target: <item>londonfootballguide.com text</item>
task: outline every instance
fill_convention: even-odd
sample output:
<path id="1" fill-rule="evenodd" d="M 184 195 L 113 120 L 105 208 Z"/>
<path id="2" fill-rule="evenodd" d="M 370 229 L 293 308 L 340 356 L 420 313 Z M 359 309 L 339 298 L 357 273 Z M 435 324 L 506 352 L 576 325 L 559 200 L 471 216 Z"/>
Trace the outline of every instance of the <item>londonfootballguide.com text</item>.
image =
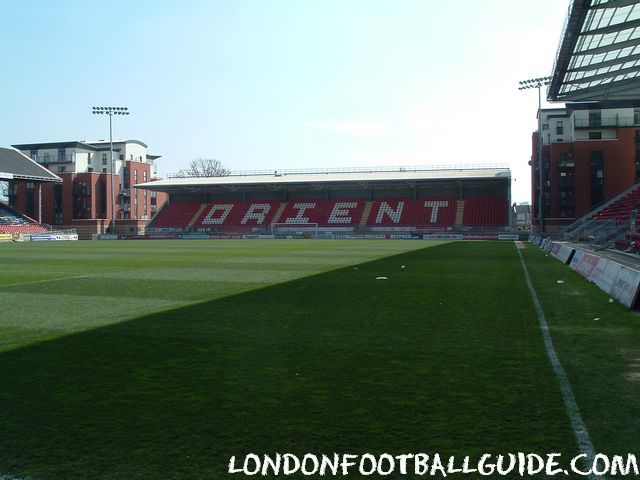
<path id="1" fill-rule="evenodd" d="M 478 458 L 449 456 L 442 457 L 437 453 L 431 455 L 424 453 L 392 455 L 385 453 L 379 455 L 367 454 L 343 454 L 317 455 L 308 453 L 301 456 L 288 453 L 261 456 L 251 453 L 242 458 L 230 457 L 227 473 L 251 476 L 258 475 L 286 476 L 295 474 L 329 476 L 347 476 L 351 474 L 388 476 L 392 474 L 399 475 L 446 477 L 453 474 L 518 476 L 522 477 L 540 474 L 550 476 L 575 474 L 583 476 L 595 475 L 624 476 L 638 476 L 639 472 L 637 459 L 635 454 L 609 456 L 602 454 L 597 454 L 589 460 L 586 454 L 581 454 L 563 462 L 561 453 L 551 453 L 544 455 L 520 453 L 485 454 Z"/>

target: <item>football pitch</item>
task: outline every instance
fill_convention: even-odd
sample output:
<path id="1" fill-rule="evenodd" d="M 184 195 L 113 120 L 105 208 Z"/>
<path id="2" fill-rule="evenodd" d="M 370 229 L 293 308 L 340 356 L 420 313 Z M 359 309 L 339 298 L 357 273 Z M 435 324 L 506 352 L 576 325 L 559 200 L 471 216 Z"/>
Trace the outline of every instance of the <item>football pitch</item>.
<path id="1" fill-rule="evenodd" d="M 198 480 L 253 477 L 228 473 L 229 458 L 281 453 L 298 455 L 439 453 L 440 457 L 479 457 L 485 453 L 559 453 L 568 460 L 580 452 L 560 386 L 552 368 L 516 244 L 508 242 L 246 240 L 242 241 L 155 241 L 0 244 L 0 479 L 62 480 L 151 479 Z M 532 245 L 520 250 L 549 326 L 549 331 L 595 450 L 610 455 L 640 454 L 640 318 L 565 266 Z M 450 475 L 446 478 L 506 478 L 496 476 Z"/>

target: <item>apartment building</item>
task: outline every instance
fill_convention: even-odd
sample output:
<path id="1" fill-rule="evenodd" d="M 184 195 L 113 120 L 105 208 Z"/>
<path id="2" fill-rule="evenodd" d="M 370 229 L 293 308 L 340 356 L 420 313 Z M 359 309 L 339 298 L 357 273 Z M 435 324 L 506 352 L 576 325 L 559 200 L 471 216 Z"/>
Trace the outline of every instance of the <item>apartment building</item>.
<path id="1" fill-rule="evenodd" d="M 9 204 L 35 219 L 41 216 L 43 222 L 59 228 L 75 228 L 81 238 L 89 238 L 93 234 L 116 230 L 119 235 L 134 235 L 144 233 L 144 228 L 151 218 L 161 207 L 165 200 L 165 194 L 134 188 L 133 185 L 154 180 L 157 172 L 156 161 L 161 156 L 148 154 L 148 145 L 138 140 L 113 141 L 113 173 L 110 164 L 110 143 L 106 141 L 77 141 L 12 145 L 17 149 L 62 178 L 62 184 L 37 184 L 26 181 L 14 182 L 9 189 Z M 112 225 L 113 209 L 115 203 L 115 225 Z M 36 188 L 42 188 L 40 200 Z"/>
<path id="2" fill-rule="evenodd" d="M 537 226 L 539 217 L 540 173 L 539 166 L 542 165 L 542 180 L 543 216 L 546 230 L 552 232 L 560 229 L 640 181 L 639 147 L 640 143 L 640 102 L 591 102 L 587 103 L 569 103 L 563 108 L 541 109 L 540 115 L 542 163 L 538 161 L 538 132 L 534 133 L 532 140 L 532 154 L 530 164 L 532 169 L 533 225 Z"/>

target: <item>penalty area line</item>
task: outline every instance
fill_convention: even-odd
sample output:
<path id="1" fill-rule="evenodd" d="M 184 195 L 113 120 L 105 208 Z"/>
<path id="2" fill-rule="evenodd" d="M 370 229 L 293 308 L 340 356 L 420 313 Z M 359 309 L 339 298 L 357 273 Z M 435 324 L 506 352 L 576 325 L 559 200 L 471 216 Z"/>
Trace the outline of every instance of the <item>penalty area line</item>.
<path id="1" fill-rule="evenodd" d="M 591 465 L 595 456 L 595 450 L 573 394 L 570 383 L 554 347 L 545 315 L 532 282 L 525 262 L 520 249 L 516 249 L 521 262 L 525 278 L 538 318 L 548 358 L 551 364 L 558 383 L 560 388 L 566 411 L 569 417 L 574 434 L 577 441 L 580 453 L 586 455 L 587 464 Z M 591 480 L 600 479 L 604 479 L 604 476 L 598 475 L 597 477 L 592 473 L 587 477 Z"/>

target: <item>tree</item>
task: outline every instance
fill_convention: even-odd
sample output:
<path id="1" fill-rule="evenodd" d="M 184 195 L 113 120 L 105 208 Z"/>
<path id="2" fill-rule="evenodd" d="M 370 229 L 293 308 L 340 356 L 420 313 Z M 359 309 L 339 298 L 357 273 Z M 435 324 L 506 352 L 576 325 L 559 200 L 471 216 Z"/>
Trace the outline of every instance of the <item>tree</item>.
<path id="1" fill-rule="evenodd" d="M 230 173 L 219 160 L 200 158 L 196 160 L 192 160 L 188 168 L 179 170 L 177 174 L 178 177 L 221 177 L 228 176 Z"/>

